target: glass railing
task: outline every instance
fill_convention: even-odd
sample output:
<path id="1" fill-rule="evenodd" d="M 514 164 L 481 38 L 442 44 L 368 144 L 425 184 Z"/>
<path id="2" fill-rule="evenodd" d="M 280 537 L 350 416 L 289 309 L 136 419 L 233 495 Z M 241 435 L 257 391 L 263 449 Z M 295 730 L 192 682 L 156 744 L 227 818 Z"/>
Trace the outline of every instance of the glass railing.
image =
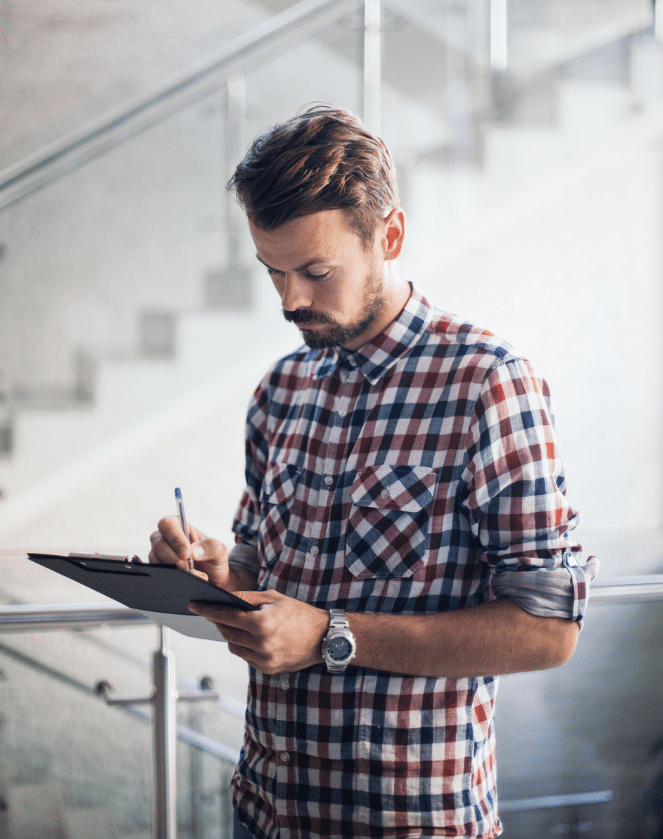
<path id="1" fill-rule="evenodd" d="M 0 543 L 44 548 L 86 539 L 93 549 L 143 538 L 172 504 L 172 486 L 189 478 L 191 520 L 222 536 L 241 492 L 241 428 L 246 400 L 266 365 L 298 340 L 279 320 L 277 301 L 262 271 L 256 273 L 245 227 L 223 197 L 223 183 L 252 136 L 311 101 L 328 100 L 362 113 L 368 94 L 363 78 L 365 17 L 363 3 L 312 2 L 290 9 L 225 47 L 194 76 L 186 73 L 87 126 L 0 176 L 0 327 Z M 642 450 L 658 450 L 659 370 L 624 376 L 615 392 L 614 329 L 626 310 L 640 326 L 637 343 L 619 344 L 620 370 L 636 371 L 660 358 L 656 223 L 657 122 L 662 107 L 660 49 L 649 3 L 578 6 L 578 20 L 556 18 L 553 4 L 400 2 L 384 4 L 381 132 L 394 152 L 409 229 L 404 269 L 434 300 L 514 340 L 552 379 L 562 440 L 579 494 L 578 506 L 599 529 L 657 526 L 660 495 L 659 467 L 643 470 Z M 622 823 L 652 833 L 663 737 L 654 696 L 662 660 L 656 646 L 661 602 L 612 604 L 601 579 L 576 657 L 559 671 L 505 678 L 498 706 L 500 792 L 507 835 L 619 836 Z M 112 683 L 111 698 L 150 692 L 152 656 L 159 645 L 155 627 L 2 631 L 0 784 L 48 786 L 74 824 L 78 810 L 103 811 L 124 837 L 152 831 L 152 713 L 146 705 L 108 706 L 93 688 L 103 680 Z M 180 837 L 218 837 L 228 819 L 226 750 L 238 752 L 246 674 L 224 647 L 172 636 L 182 692 L 195 690 L 201 676 L 210 676 L 227 704 L 181 703 L 178 707 L 177 825 Z M 76 601 L 80 595 L 24 573 L 0 576 L 8 607 Z M 173 397 L 195 396 L 168 414 Z M 641 164 L 620 165 L 623 149 Z M 160 418 L 129 436 L 137 421 Z M 614 216 L 628 229 L 623 234 L 609 225 Z M 619 244 L 601 261 L 604 245 Z"/>
<path id="2" fill-rule="evenodd" d="M 651 13 L 635 2 L 627 13 L 604 10 L 602 24 L 590 14 L 579 15 L 575 28 L 547 8 L 528 14 L 515 3 L 505 24 L 511 50 L 504 66 L 496 67 L 491 46 L 501 4 L 487 0 L 472 10 L 461 5 L 386 2 L 382 18 L 382 48 L 378 51 L 377 92 L 371 87 L 364 61 L 367 50 L 365 6 L 358 0 L 304 0 L 226 43 L 217 53 L 23 159 L 0 171 L 0 270 L 6 279 L 0 290 L 0 459 L 7 459 L 18 439 L 12 432 L 17 409 L 90 405 L 99 389 L 99 362 L 110 357 L 138 357 L 151 363 L 177 359 L 181 329 L 177 324 L 180 312 L 221 307 L 234 312 L 259 307 L 264 290 L 246 266 L 251 257 L 223 197 L 223 183 L 248 141 L 267 125 L 312 101 L 327 100 L 362 113 L 370 105 L 398 162 L 404 196 L 410 195 L 413 224 L 425 228 L 416 207 L 429 207 L 432 196 L 409 184 L 417 167 L 424 167 L 424 181 L 434 193 L 440 189 L 425 167 L 486 166 L 486 130 L 498 123 L 549 125 L 559 117 L 559 88 L 563 78 L 594 79 L 600 75 L 620 85 L 633 76 L 630 52 L 614 46 L 652 38 Z M 450 193 L 457 222 L 466 211 L 478 219 L 495 198 L 494 189 L 475 194 L 468 185 L 463 202 Z M 534 178 L 539 167 L 518 166 L 518 177 Z M 7 497 L 14 492 L 13 479 L 6 480 Z M 373 95 L 381 107 L 366 102 Z"/>
<path id="3" fill-rule="evenodd" d="M 663 822 L 658 804 L 663 782 L 663 717 L 658 696 L 661 682 L 661 627 L 663 623 L 663 574 L 597 579 L 592 582 L 589 611 L 572 660 L 560 669 L 501 678 L 496 716 L 498 783 L 505 834 L 513 839 L 529 839 L 533 836 L 592 837 L 606 838 L 631 836 L 649 839 L 659 835 Z"/>
<path id="4" fill-rule="evenodd" d="M 268 345 L 277 353 L 291 350 L 297 338 L 272 319 L 271 290 L 261 272 L 257 278 L 253 253 L 247 256 L 246 233 L 237 231 L 223 190 L 230 171 L 252 136 L 273 117 L 273 104 L 280 96 L 287 110 L 323 96 L 358 110 L 362 101 L 362 37 L 345 25 L 346 14 L 362 5 L 354 0 L 305 0 L 227 43 L 217 55 L 87 125 L 0 173 L 0 487 L 5 501 L 84 454 L 173 403 L 173 394 L 184 395 L 231 368 L 236 357 L 264 357 Z M 317 81 L 300 70 L 333 50 L 315 39 L 322 30 L 332 42 L 351 38 L 350 55 L 328 60 L 327 84 L 322 92 Z M 58 438 L 40 447 L 30 441 L 35 425 L 42 425 L 44 410 L 57 411 Z M 257 87 L 244 97 L 244 72 Z M 257 346 L 253 336 L 260 333 L 264 344 Z"/>
<path id="5" fill-rule="evenodd" d="M 4 818 L 44 818 L 25 803 L 39 796 L 65 822 L 82 825 L 95 819 L 113 827 L 113 836 L 193 837 L 229 836 L 229 781 L 241 736 L 242 700 L 221 692 L 208 677 L 198 683 L 176 670 L 192 651 L 214 671 L 222 646 L 155 631 L 143 616 L 112 603 L 74 603 L 0 606 L 0 652 Z M 643 839 L 656 836 L 661 824 L 657 803 L 663 776 L 663 714 L 659 711 L 660 631 L 663 615 L 663 574 L 593 581 L 588 618 L 575 657 L 561 669 L 501 678 L 497 715 L 500 810 L 506 833 L 514 839 L 530 839 L 534 835 L 617 837 L 632 829 Z M 237 687 L 237 659 L 221 678 Z M 147 649 L 152 646 L 152 667 L 148 667 Z M 234 730 L 234 744 L 226 743 Z"/>
<path id="6" fill-rule="evenodd" d="M 159 628 L 140 615 L 110 601 L 92 603 L 73 599 L 66 603 L 23 604 L 8 602 L 0 607 L 0 706 L 3 710 L 0 731 L 0 811 L 7 827 L 2 836 L 39 835 L 59 822 L 72 832 L 63 834 L 70 839 L 77 836 L 137 837 L 143 835 L 162 839 L 230 836 L 229 782 L 242 740 L 247 670 L 240 663 L 228 669 L 226 645 L 192 640 Z M 2 552 L 2 564 L 26 562 L 20 552 Z M 83 587 L 64 585 L 75 596 L 86 591 Z M 2 591 L 2 600 L 15 600 Z"/>
<path id="7" fill-rule="evenodd" d="M 244 224 L 222 194 L 227 175 L 250 139 L 268 124 L 322 98 L 362 113 L 369 95 L 364 69 L 366 21 L 363 3 L 305 0 L 230 41 L 216 55 L 53 144 L 0 174 L 0 329 L 0 539 L 11 528 L 12 544 L 27 544 L 27 535 L 13 532 L 14 510 L 2 521 L 2 508 L 52 474 L 58 475 L 141 422 L 163 415 L 177 400 L 210 383 L 227 390 L 239 423 L 250 390 L 269 363 L 298 342 L 296 331 L 282 323 L 272 288 L 254 260 Z M 554 207 L 531 234 L 512 234 L 536 215 L 530 205 L 557 188 L 557 168 L 568 178 L 569 149 L 582 148 L 593 161 L 637 114 L 662 101 L 655 92 L 657 46 L 649 4 L 631 4 L 629 12 L 604 9 L 602 26 L 588 10 L 573 28 L 547 7 L 528 12 L 518 4 L 441 4 L 419 1 L 383 3 L 381 114 L 382 132 L 395 154 L 403 203 L 408 214 L 408 241 L 402 261 L 405 274 L 436 302 L 506 336 L 557 384 L 560 423 L 587 485 L 595 476 L 594 463 L 586 466 L 585 432 L 572 409 L 582 396 L 563 372 L 579 359 L 594 371 L 581 379 L 609 383 L 610 376 L 581 341 L 584 308 L 595 312 L 592 287 L 601 288 L 606 271 L 587 256 L 581 288 L 590 298 L 557 318 L 543 304 L 552 285 L 543 274 L 548 246 L 559 256 L 577 247 L 557 248 L 545 238 L 548 224 L 554 241 L 569 233 L 555 228 L 560 215 Z M 565 80 L 592 83 L 602 76 L 621 92 L 628 78 L 636 88 L 627 104 L 604 103 L 614 122 L 595 121 L 581 97 L 559 109 Z M 507 64 L 497 66 L 491 48 L 491 14 L 509 5 Z M 657 258 L 631 237 L 623 237 L 627 259 L 645 266 Z M 214 498 L 201 515 L 228 522 L 236 497 L 229 503 Z M 244 390 L 234 393 L 238 377 L 218 378 L 235 371 L 237 357 L 245 363 Z M 650 287 L 638 298 L 647 314 L 656 310 Z M 494 244 L 507 223 L 510 252 Z M 93 536 L 108 544 L 125 537 L 101 532 Z M 609 189 L 614 180 L 608 171 L 597 191 Z M 570 121 L 583 141 L 569 140 Z M 528 61 L 527 42 L 540 46 Z M 571 280 L 562 298 L 579 291 Z M 529 242 L 539 243 L 536 255 L 525 250 Z M 553 279 L 570 275 L 564 263 Z M 594 215 L 581 206 L 584 223 Z M 602 324 L 615 314 L 602 310 Z"/>

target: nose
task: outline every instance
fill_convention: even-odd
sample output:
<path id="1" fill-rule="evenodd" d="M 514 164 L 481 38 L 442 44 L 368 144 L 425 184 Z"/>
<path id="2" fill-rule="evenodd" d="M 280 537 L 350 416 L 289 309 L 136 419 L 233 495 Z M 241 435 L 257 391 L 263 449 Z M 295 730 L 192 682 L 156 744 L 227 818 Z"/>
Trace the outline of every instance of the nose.
<path id="1" fill-rule="evenodd" d="M 293 273 L 294 274 L 285 274 L 284 278 L 276 284 L 280 296 L 283 309 L 289 311 L 293 311 L 303 308 L 309 308 L 312 304 L 312 297 L 309 286 L 306 280 Z"/>

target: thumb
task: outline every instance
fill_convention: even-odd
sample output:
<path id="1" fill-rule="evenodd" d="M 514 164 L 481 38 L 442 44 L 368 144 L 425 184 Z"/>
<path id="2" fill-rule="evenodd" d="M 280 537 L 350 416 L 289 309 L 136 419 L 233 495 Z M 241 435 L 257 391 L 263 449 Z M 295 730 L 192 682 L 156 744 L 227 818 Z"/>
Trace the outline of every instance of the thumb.
<path id="1" fill-rule="evenodd" d="M 279 593 L 273 590 L 260 591 L 250 590 L 244 591 L 234 591 L 233 594 L 251 604 L 259 606 L 274 603 L 280 600 L 286 599 L 286 596 Z"/>
<path id="2" fill-rule="evenodd" d="M 195 561 L 202 562 L 212 562 L 217 564 L 222 562 L 226 562 L 228 558 L 228 551 L 226 547 L 219 539 L 204 537 L 195 541 L 192 546 L 192 556 Z"/>

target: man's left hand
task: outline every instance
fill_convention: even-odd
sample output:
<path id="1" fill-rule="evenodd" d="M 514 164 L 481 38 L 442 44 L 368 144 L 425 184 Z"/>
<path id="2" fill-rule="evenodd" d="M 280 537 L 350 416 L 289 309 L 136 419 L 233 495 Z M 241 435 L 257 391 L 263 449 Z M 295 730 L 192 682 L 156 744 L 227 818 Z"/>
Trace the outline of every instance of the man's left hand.
<path id="1" fill-rule="evenodd" d="M 285 672 L 294 672 L 322 662 L 321 644 L 329 625 L 329 612 L 271 590 L 260 592 L 251 591 L 235 592 L 237 596 L 261 608 L 256 611 L 245 611 L 203 603 L 192 603 L 189 608 L 195 613 L 209 620 L 216 625 L 221 635 L 228 643 L 229 651 L 243 659 L 260 671 L 269 675 Z"/>

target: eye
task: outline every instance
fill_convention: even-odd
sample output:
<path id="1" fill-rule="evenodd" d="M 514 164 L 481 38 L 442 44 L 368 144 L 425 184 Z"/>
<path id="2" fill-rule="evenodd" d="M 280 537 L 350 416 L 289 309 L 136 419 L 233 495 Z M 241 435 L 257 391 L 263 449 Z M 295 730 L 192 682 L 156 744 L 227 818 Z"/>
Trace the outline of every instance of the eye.
<path id="1" fill-rule="evenodd" d="M 319 269 L 315 271 L 310 269 L 304 272 L 304 276 L 309 279 L 314 280 L 321 280 L 326 278 L 330 275 L 331 271 L 324 270 L 320 271 Z"/>
<path id="2" fill-rule="evenodd" d="M 273 268 L 267 267 L 267 271 L 268 275 L 272 278 L 278 278 L 283 276 L 283 272 Z"/>

